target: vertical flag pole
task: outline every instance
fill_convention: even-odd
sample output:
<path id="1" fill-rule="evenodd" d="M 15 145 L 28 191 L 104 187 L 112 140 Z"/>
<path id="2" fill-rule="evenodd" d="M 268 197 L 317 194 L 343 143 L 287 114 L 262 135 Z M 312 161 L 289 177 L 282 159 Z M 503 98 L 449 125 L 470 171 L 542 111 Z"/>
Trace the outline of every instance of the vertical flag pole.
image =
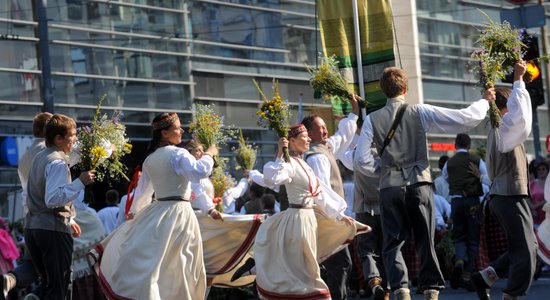
<path id="1" fill-rule="evenodd" d="M 352 0 L 353 13 L 354 25 L 356 56 L 357 79 L 359 88 L 360 97 L 366 101 L 364 88 L 363 69 L 362 63 L 361 42 L 360 35 L 359 18 L 357 0 Z M 365 113 L 363 110 L 362 114 L 364 115 Z"/>

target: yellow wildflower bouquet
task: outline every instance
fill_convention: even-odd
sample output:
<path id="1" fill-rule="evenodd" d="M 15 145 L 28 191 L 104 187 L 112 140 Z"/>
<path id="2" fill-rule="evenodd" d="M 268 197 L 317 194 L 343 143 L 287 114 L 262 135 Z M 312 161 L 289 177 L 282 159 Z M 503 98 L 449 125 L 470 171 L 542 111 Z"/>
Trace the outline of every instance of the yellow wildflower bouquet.
<path id="1" fill-rule="evenodd" d="M 227 165 L 227 158 L 216 158 L 217 166 L 213 170 L 212 174 L 210 178 L 214 188 L 214 197 L 213 202 L 219 212 L 223 212 L 223 201 L 222 201 L 224 193 L 229 189 L 235 186 L 235 181 L 230 174 L 226 171 Z"/>
<path id="2" fill-rule="evenodd" d="M 263 92 L 256 81 L 253 81 L 263 100 L 259 110 L 256 114 L 259 118 L 257 124 L 262 127 L 270 129 L 275 131 L 278 137 L 283 137 L 288 138 L 288 135 L 290 127 L 290 119 L 291 115 L 289 107 L 288 101 L 283 101 L 279 93 L 278 83 L 274 79 L 273 84 L 273 99 L 268 99 Z M 290 162 L 290 158 L 287 147 L 283 149 L 285 162 Z"/>
<path id="3" fill-rule="evenodd" d="M 326 97 L 339 96 L 348 99 L 352 98 L 353 92 L 349 90 L 347 83 L 339 71 L 337 64 L 336 56 L 323 57 L 318 68 L 306 66 L 311 75 L 310 84 L 314 90 L 319 91 Z"/>
<path id="4" fill-rule="evenodd" d="M 124 125 L 119 122 L 123 113 L 115 111 L 110 119 L 106 114 L 100 114 L 101 105 L 107 95 L 104 95 L 100 100 L 96 109 L 94 117 L 90 125 L 77 128 L 77 140 L 74 151 L 77 156 L 81 156 L 77 166 L 80 170 L 96 170 L 96 182 L 101 182 L 106 179 L 117 181 L 121 178 L 129 180 L 126 174 L 127 168 L 121 161 L 122 157 L 131 152 L 132 146 L 126 136 L 126 130 Z"/>
<path id="5" fill-rule="evenodd" d="M 256 159 L 256 149 L 251 145 L 246 143 L 242 133 L 242 128 L 239 131 L 240 134 L 238 139 L 239 147 L 236 152 L 235 160 L 237 164 L 237 169 L 241 168 L 244 170 L 252 170 L 254 166 Z"/>
<path id="6" fill-rule="evenodd" d="M 234 134 L 232 129 L 228 128 L 224 128 L 223 118 L 215 114 L 212 105 L 197 105 L 195 113 L 195 121 L 191 122 L 189 126 L 189 131 L 192 135 L 193 139 L 204 145 L 205 149 L 209 148 L 212 145 L 216 145 L 225 144 Z"/>

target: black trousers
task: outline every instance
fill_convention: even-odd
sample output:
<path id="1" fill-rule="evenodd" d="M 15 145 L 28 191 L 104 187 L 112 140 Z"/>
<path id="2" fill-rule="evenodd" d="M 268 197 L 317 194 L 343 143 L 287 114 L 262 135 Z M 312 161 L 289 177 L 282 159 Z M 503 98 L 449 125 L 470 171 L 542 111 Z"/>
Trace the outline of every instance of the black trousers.
<path id="1" fill-rule="evenodd" d="M 364 224 L 368 224 L 372 228 L 372 232 L 356 236 L 357 246 L 357 251 L 361 259 L 364 274 L 368 283 L 369 280 L 375 277 L 380 277 L 383 281 L 382 285 L 385 289 L 387 285 L 387 278 L 384 267 L 382 256 L 382 250 L 383 240 L 380 215 L 372 215 L 368 213 L 356 213 L 356 220 Z"/>
<path id="2" fill-rule="evenodd" d="M 45 300 L 61 300 L 66 299 L 70 282 L 73 247 L 73 239 L 71 235 L 67 233 L 38 229 L 25 229 L 25 239 L 31 255 L 33 263 L 38 272 L 42 285 L 40 299 Z"/>
<path id="3" fill-rule="evenodd" d="M 480 226 L 481 220 L 481 207 L 479 197 L 474 196 L 472 197 L 460 197 L 451 199 L 451 217 L 453 222 L 452 233 L 452 237 L 455 248 L 455 260 L 463 260 L 466 264 L 466 268 L 471 272 L 476 272 L 476 260 L 479 253 Z"/>
<path id="4" fill-rule="evenodd" d="M 323 278 L 329 289 L 331 295 L 331 299 L 336 300 L 340 300 L 347 299 L 347 281 L 352 265 L 351 257 L 347 245 L 344 249 L 334 254 L 322 263 L 325 269 L 325 278 Z"/>
<path id="5" fill-rule="evenodd" d="M 401 250 L 406 240 L 410 238 L 412 229 L 415 240 L 416 250 L 420 258 L 419 287 L 423 290 L 444 288 L 444 280 L 439 265 L 434 247 L 435 223 L 434 219 L 433 192 L 429 183 L 418 183 L 410 186 L 384 188 L 380 190 L 382 231 L 383 235 L 383 259 L 390 287 L 392 291 L 402 288 L 408 288 L 408 281 L 407 268 Z"/>
<path id="6" fill-rule="evenodd" d="M 496 270 L 498 277 L 508 277 L 507 285 L 503 292 L 513 296 L 525 296 L 530 287 L 536 267 L 536 252 L 537 246 L 533 228 L 533 221 L 530 209 L 527 203 L 528 199 L 523 196 L 499 196 L 495 195 L 490 198 L 489 203 L 489 207 L 496 217 L 503 229 L 508 239 L 508 251 L 504 253 L 498 258 L 490 264 Z"/>

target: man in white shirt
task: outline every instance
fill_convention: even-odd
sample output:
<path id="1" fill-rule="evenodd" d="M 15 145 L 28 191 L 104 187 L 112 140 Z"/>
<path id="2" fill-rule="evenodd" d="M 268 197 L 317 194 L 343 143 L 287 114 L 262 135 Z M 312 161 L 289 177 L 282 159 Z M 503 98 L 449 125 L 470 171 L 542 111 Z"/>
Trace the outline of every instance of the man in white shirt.
<path id="1" fill-rule="evenodd" d="M 488 172 L 491 182 L 488 205 L 500 224 L 508 238 L 509 250 L 492 262 L 489 267 L 472 275 L 472 282 L 480 299 L 490 299 L 489 289 L 499 277 L 508 277 L 507 285 L 503 292 L 503 300 L 514 299 L 526 295 L 530 287 L 536 267 L 536 250 L 537 246 L 533 228 L 533 220 L 528 202 L 529 188 L 528 163 L 523 143 L 530 134 L 532 122 L 531 100 L 523 81 L 523 77 L 527 69 L 525 61 L 518 61 L 514 67 L 514 77 L 513 90 L 502 88 L 497 89 L 496 105 L 499 110 L 501 121 L 499 127 L 490 129 L 487 141 L 487 154 L 486 158 Z"/>
<path id="2" fill-rule="evenodd" d="M 352 107 L 352 111 L 347 118 L 340 120 L 337 131 L 333 136 L 329 137 L 325 122 L 320 116 L 314 115 L 303 118 L 302 123 L 306 128 L 311 139 L 310 145 L 310 149 L 305 155 L 305 161 L 313 170 L 317 177 L 335 192 L 345 199 L 343 181 L 336 160 L 345 154 L 349 147 L 355 134 L 357 127 L 356 123 L 360 112 L 358 102 L 353 96 L 350 100 Z M 347 278 L 352 264 L 350 255 L 347 247 L 328 258 L 322 265 L 326 268 L 326 282 L 329 288 L 332 299 L 339 300 L 347 298 Z"/>

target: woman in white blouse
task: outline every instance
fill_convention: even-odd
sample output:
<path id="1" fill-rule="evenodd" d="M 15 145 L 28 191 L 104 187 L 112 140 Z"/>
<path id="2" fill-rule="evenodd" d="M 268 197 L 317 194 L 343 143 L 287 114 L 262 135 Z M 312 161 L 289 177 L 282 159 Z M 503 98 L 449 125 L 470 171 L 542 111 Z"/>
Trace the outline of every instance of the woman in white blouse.
<path id="1" fill-rule="evenodd" d="M 280 138 L 276 162 L 268 162 L 264 167 L 264 181 L 269 185 L 276 186 L 284 183 L 289 201 L 288 209 L 269 218 L 260 226 L 253 249 L 256 263 L 257 288 L 261 299 L 292 299 L 302 297 L 310 299 L 330 299 L 330 293 L 327 286 L 320 276 L 319 262 L 338 250 L 339 246 L 352 239 L 360 231 L 367 231 L 369 227 L 356 222 L 343 214 L 346 208 L 345 201 L 319 181 L 310 167 L 300 158 L 309 148 L 310 139 L 304 126 L 300 124 L 291 128 L 288 140 L 284 138 Z M 291 157 L 289 163 L 282 160 L 282 147 L 289 147 Z"/>
<path id="2" fill-rule="evenodd" d="M 212 172 L 213 162 L 212 156 L 219 154 L 215 145 L 206 150 L 199 161 L 185 149 L 175 146 L 180 144 L 183 131 L 177 113 L 164 113 L 157 116 L 152 122 L 153 136 L 150 147 L 151 151 L 143 164 L 143 171 L 138 183 L 133 210 L 136 214 L 134 219 L 126 222 L 109 236 L 102 244 L 104 247 L 99 267 L 99 274 L 104 291 L 109 298 L 154 299 L 204 299 L 206 287 L 206 277 L 203 259 L 203 246 L 198 222 L 191 205 L 191 181 L 197 181 L 208 176 Z M 153 193 L 156 201 L 151 203 Z"/>

